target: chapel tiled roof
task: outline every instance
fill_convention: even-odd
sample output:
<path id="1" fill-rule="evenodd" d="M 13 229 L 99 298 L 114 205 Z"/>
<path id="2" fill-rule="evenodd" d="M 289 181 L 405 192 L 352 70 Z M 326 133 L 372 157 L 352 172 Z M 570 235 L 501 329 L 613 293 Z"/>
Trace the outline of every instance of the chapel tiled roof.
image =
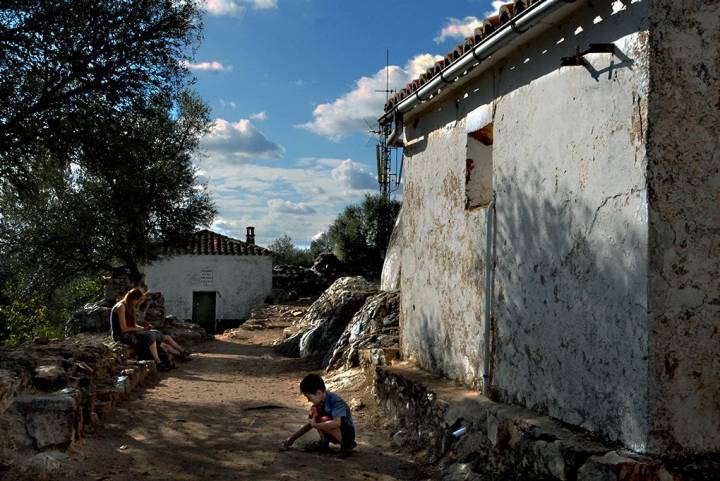
<path id="1" fill-rule="evenodd" d="M 165 255 L 231 255 L 268 256 L 272 255 L 272 251 L 262 247 L 219 234 L 210 230 L 204 229 L 189 236 L 186 242 L 179 247 L 167 249 Z"/>
<path id="2" fill-rule="evenodd" d="M 541 3 L 546 0 L 517 0 L 500 7 L 498 14 L 485 18 L 482 26 L 475 29 L 474 34 L 458 44 L 443 59 L 438 61 L 424 73 L 409 83 L 402 89 L 388 99 L 384 108 L 385 112 L 390 111 L 404 99 L 410 96 L 449 66 L 464 54 L 490 37 L 499 29 L 506 24 L 510 23 L 513 18 L 534 5 Z"/>

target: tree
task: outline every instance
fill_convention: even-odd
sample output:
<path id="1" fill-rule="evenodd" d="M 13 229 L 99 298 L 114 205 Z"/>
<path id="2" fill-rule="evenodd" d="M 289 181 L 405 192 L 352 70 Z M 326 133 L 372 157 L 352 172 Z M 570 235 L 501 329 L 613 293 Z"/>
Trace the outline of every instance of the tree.
<path id="1" fill-rule="evenodd" d="M 66 279 L 107 269 L 119 262 L 127 264 L 137 277 L 137 265 L 153 258 L 161 241 L 169 242 L 211 221 L 215 211 L 205 190 L 198 183 L 190 158 L 208 124 L 208 107 L 186 90 L 192 80 L 184 65 L 202 27 L 199 4 L 193 0 L 106 0 L 98 3 L 85 0 L 10 0 L 0 6 L 0 253 L 4 262 L 33 267 L 16 273 L 21 283 L 40 290 L 60 284 Z"/>
<path id="2" fill-rule="evenodd" d="M 139 266 L 155 258 L 162 244 L 173 244 L 200 225 L 209 225 L 216 211 L 205 189 L 199 185 L 191 158 L 208 123 L 207 107 L 192 94 L 182 93 L 177 103 L 167 96 L 159 97 L 143 108 L 128 112 L 121 118 L 105 119 L 93 134 L 94 142 L 88 142 L 79 163 L 41 184 L 35 184 L 39 195 L 29 200 L 7 195 L 0 205 L 4 216 L 0 223 L 0 239 L 4 241 L 4 251 L 21 266 L 34 259 L 32 277 L 26 279 L 29 287 L 50 289 L 75 276 L 110 270 L 119 263 L 128 267 L 135 280 L 139 280 Z"/>
<path id="3" fill-rule="evenodd" d="M 372 277 L 379 277 L 394 224 L 401 206 L 400 202 L 386 198 L 380 194 L 366 195 L 361 205 L 350 205 L 338 216 L 328 230 L 328 238 L 334 247 L 334 251 L 338 258 L 352 271 Z"/>
<path id="4" fill-rule="evenodd" d="M 273 241 L 268 247 L 273 253 L 273 265 L 293 265 L 305 267 L 310 267 L 314 261 L 308 250 L 296 248 L 290 236 L 284 234 Z"/>
<path id="5" fill-rule="evenodd" d="M 310 256 L 315 260 L 321 253 L 332 253 L 334 249 L 334 246 L 326 232 L 322 232 L 317 238 L 312 240 L 310 247 Z"/>
<path id="6" fill-rule="evenodd" d="M 118 113 L 133 109 L 148 99 L 167 92 L 181 90 L 187 76 L 183 63 L 188 59 L 188 50 L 199 37 L 202 27 L 199 7 L 197 1 L 141 0 L 134 1 L 118 0 L 5 0 L 0 7 L 0 177 L 3 181 L 3 189 L 13 188 L 20 194 L 34 194 L 40 173 L 50 169 L 67 169 L 83 146 L 78 139 L 87 139 L 97 125 L 97 107 Z"/>
<path id="7" fill-rule="evenodd" d="M 0 282 L 4 287 L 0 295 L 0 337 L 13 337 L 12 326 L 34 326 L 46 333 L 83 299 L 72 286 L 97 281 L 99 273 L 125 263 L 138 278 L 138 265 L 154 258 L 163 242 L 172 242 L 211 220 L 215 211 L 204 186 L 198 184 L 191 158 L 208 123 L 208 108 L 188 90 L 192 81 L 186 66 L 202 28 L 200 2 L 193 0 L 6 0 L 0 6 Z"/>

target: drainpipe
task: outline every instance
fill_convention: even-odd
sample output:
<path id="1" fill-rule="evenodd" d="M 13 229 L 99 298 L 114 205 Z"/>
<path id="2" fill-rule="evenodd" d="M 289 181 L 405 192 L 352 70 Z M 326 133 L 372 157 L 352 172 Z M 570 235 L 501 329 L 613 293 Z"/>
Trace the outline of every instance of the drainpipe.
<path id="1" fill-rule="evenodd" d="M 577 0 L 545 0 L 540 3 L 537 3 L 511 19 L 485 40 L 463 55 L 412 94 L 401 101 L 390 111 L 386 113 L 379 119 L 379 123 L 383 126 L 393 121 L 393 132 L 396 136 L 391 136 L 394 143 L 388 142 L 391 146 L 401 146 L 398 132 L 402 133 L 402 116 L 413 108 L 419 103 L 426 100 L 446 84 L 450 84 L 465 71 L 474 67 L 476 62 L 481 65 L 483 61 L 509 43 L 518 36 L 526 31 L 560 8 L 576 1 Z"/>
<path id="2" fill-rule="evenodd" d="M 393 117 L 392 126 L 392 130 L 388 137 L 387 145 L 393 147 L 404 147 L 403 122 L 402 115 L 396 110 Z"/>
<path id="3" fill-rule="evenodd" d="M 483 359 L 483 379 L 482 392 L 484 397 L 489 397 L 491 376 L 490 375 L 490 348 L 491 340 L 490 336 L 491 326 L 491 313 L 492 299 L 494 295 L 494 270 L 495 266 L 494 251 L 494 227 L 496 215 L 495 206 L 496 202 L 495 193 L 494 193 L 487 210 L 486 223 L 486 245 L 485 268 L 485 288 L 484 311 L 484 325 L 483 346 L 484 350 Z"/>

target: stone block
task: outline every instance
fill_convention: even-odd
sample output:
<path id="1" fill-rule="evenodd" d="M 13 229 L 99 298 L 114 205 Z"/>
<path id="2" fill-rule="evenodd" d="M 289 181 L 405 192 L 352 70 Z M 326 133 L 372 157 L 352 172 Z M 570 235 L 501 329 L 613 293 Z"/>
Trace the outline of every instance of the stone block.
<path id="1" fill-rule="evenodd" d="M 81 423 L 77 400 L 74 396 L 59 393 L 47 395 L 27 395 L 16 398 L 14 405 L 24 418 L 27 432 L 32 439 L 35 448 L 41 450 L 50 447 L 67 448 L 75 439 L 77 426 Z"/>
<path id="2" fill-rule="evenodd" d="M 56 451 L 47 451 L 35 455 L 25 462 L 21 469 L 25 474 L 41 481 L 52 480 L 57 472 L 61 470 L 64 462 L 68 461 L 68 455 L 64 453 Z"/>
<path id="3" fill-rule="evenodd" d="M 540 440 L 535 442 L 532 447 L 534 470 L 539 473 L 546 473 L 559 480 L 564 481 L 567 479 L 566 474 L 566 467 L 562 452 L 558 443 Z"/>
<path id="4" fill-rule="evenodd" d="M 38 389 L 48 391 L 55 390 L 63 387 L 67 384 L 68 378 L 66 371 L 63 368 L 56 364 L 47 364 L 36 367 L 31 378 L 33 385 Z"/>
<path id="5" fill-rule="evenodd" d="M 12 404 L 12 401 L 16 394 L 20 384 L 19 379 L 12 372 L 5 370 L 0 370 L 0 415 Z"/>
<path id="6" fill-rule="evenodd" d="M 486 478 L 477 473 L 472 470 L 472 465 L 469 463 L 455 463 L 444 470 L 441 479 L 443 481 L 482 481 Z"/>
<path id="7" fill-rule="evenodd" d="M 601 456 L 591 456 L 578 472 L 577 481 L 681 481 L 680 477 L 671 473 L 659 463 L 648 459 L 637 459 L 622 455 L 617 452 L 613 451 Z"/>

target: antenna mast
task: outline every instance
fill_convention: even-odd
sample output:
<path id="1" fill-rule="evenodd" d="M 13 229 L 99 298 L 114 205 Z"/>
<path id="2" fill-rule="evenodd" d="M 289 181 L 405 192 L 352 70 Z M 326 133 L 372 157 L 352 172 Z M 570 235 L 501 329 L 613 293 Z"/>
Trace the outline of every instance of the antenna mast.
<path id="1" fill-rule="evenodd" d="M 388 145 L 388 138 L 390 134 L 391 125 L 379 125 L 377 130 L 370 131 L 378 136 L 378 142 L 376 146 L 376 152 L 378 179 L 380 193 L 385 197 L 389 198 L 391 194 L 399 188 L 402 169 L 402 159 L 398 160 L 398 156 L 397 149 Z M 385 90 L 378 90 L 375 92 L 384 92 L 386 97 L 386 104 L 390 95 L 396 91 L 389 88 L 389 49 L 386 49 L 386 86 Z M 393 156 L 395 157 L 394 163 Z"/>

